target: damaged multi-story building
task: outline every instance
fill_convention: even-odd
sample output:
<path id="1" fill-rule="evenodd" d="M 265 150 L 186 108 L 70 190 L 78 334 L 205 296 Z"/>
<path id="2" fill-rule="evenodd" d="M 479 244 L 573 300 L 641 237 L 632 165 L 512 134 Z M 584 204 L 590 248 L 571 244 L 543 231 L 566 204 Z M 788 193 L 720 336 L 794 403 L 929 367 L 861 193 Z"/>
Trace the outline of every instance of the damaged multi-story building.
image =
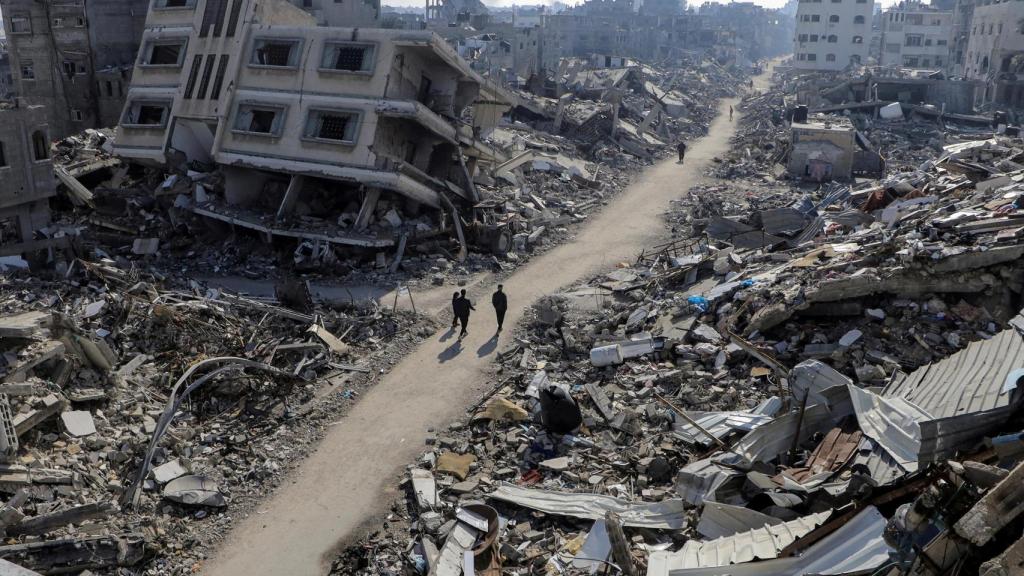
<path id="1" fill-rule="evenodd" d="M 2 30 L 0 30 L 0 100 L 8 100 L 12 98 L 14 89 L 14 85 L 12 71 L 10 64 L 10 60 L 6 38 L 2 35 Z"/>
<path id="2" fill-rule="evenodd" d="M 115 153 L 126 159 L 168 167 L 195 180 L 190 208 L 196 214 L 257 231 L 266 238 L 293 238 L 323 247 L 353 246 L 382 248 L 460 229 L 458 211 L 480 201 L 472 178 L 478 163 L 498 161 L 495 151 L 476 137 L 480 130 L 494 125 L 505 110 L 496 95 L 487 92 L 484 80 L 439 37 L 428 31 L 318 26 L 315 18 L 283 0 L 199 0 L 182 9 L 150 11 L 140 55 L 120 124 Z"/>
<path id="3" fill-rule="evenodd" d="M 49 198 L 55 195 L 56 189 L 52 161 L 50 155 L 50 133 L 47 112 L 43 106 L 29 106 L 16 103 L 12 106 L 0 105 L 0 257 L 19 256 L 26 253 L 54 246 L 57 241 L 49 238 L 38 238 L 36 233 L 50 222 Z"/>
<path id="4" fill-rule="evenodd" d="M 952 37 L 954 28 L 954 12 L 914 1 L 904 1 L 883 13 L 881 21 L 881 59 L 879 63 L 883 66 L 904 67 L 913 69 L 942 70 L 948 65 L 950 52 L 949 43 Z"/>
<path id="5" fill-rule="evenodd" d="M 58 138 L 86 129 L 115 125 L 122 108 L 150 0 L 0 0 L 17 96 L 33 104 L 47 106 L 51 136 Z M 155 0 L 154 8 L 161 7 L 172 10 L 194 0 Z"/>
<path id="6" fill-rule="evenodd" d="M 995 1 L 990 0 L 974 2 L 969 38 L 962 70 L 965 77 L 983 83 L 976 94 L 976 106 L 993 105 L 998 108 L 1013 108 L 1024 110 L 1024 2 L 1017 0 Z"/>

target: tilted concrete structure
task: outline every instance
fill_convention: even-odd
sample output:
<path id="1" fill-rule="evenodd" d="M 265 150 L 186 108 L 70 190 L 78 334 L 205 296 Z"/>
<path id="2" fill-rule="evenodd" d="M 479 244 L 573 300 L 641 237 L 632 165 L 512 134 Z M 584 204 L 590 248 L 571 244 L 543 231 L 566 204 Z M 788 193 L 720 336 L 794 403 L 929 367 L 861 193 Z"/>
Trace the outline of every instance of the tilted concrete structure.
<path id="1" fill-rule="evenodd" d="M 468 107 L 476 101 L 486 101 L 475 127 L 495 123 L 501 114 L 495 111 L 496 94 L 482 94 L 483 81 L 438 35 L 425 31 L 321 27 L 310 15 L 284 1 L 233 0 L 229 10 L 214 0 L 198 0 L 192 7 L 172 11 L 155 10 L 150 13 L 138 64 L 121 120 L 115 153 L 138 162 L 183 166 L 187 161 L 220 166 L 225 179 L 223 200 L 197 196 L 195 212 L 268 234 L 363 246 L 388 246 L 398 239 L 363 233 L 382 195 L 402 205 L 406 214 L 417 214 L 424 208 L 455 210 L 453 202 L 478 201 L 471 177 L 477 160 L 495 161 L 495 152 L 476 138 Z M 297 205 L 306 202 L 311 194 L 326 195 L 332 224 L 320 231 L 287 226 Z"/>

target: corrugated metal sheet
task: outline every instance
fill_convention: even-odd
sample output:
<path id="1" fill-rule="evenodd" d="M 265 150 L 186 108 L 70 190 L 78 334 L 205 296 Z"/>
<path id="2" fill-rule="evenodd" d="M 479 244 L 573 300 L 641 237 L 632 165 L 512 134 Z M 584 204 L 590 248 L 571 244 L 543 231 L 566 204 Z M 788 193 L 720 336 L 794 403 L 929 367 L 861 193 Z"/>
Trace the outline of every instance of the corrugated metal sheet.
<path id="1" fill-rule="evenodd" d="M 800 419 L 799 413 L 795 411 L 778 417 L 774 420 L 751 431 L 734 446 L 734 452 L 741 455 L 751 462 L 761 461 L 768 462 L 791 447 Z M 806 408 L 803 417 L 803 423 L 799 426 L 801 443 L 817 432 L 825 432 L 833 426 L 832 416 L 824 405 L 813 405 Z"/>
<path id="2" fill-rule="evenodd" d="M 781 524 L 783 520 L 745 507 L 715 502 L 705 502 L 697 528 L 698 533 L 705 537 L 711 539 L 724 537 L 770 525 Z"/>
<path id="3" fill-rule="evenodd" d="M 608 511 L 617 512 L 625 526 L 656 529 L 680 529 L 686 525 L 685 504 L 680 500 L 669 499 L 658 502 L 632 502 L 606 495 L 562 492 L 539 489 L 528 489 L 503 483 L 488 497 L 550 514 L 595 520 L 603 519 Z"/>
<path id="4" fill-rule="evenodd" d="M 738 533 L 731 536 L 708 541 L 699 541 L 691 540 L 685 543 L 682 549 L 676 552 L 656 552 L 651 554 L 651 563 L 672 570 L 695 568 L 718 567 L 747 562 L 757 559 L 770 559 L 777 558 L 780 551 L 825 522 L 831 514 L 830 510 L 786 522 Z M 649 568 L 647 576 L 656 576 L 658 572 L 652 572 Z"/>
<path id="5" fill-rule="evenodd" d="M 878 568 L 888 561 L 891 550 L 882 537 L 887 520 L 873 507 L 868 507 L 834 532 L 813 545 L 799 556 L 735 565 L 724 570 L 720 567 L 705 567 L 690 569 L 670 569 L 652 554 L 647 572 L 648 576 L 734 576 L 788 576 L 862 574 Z"/>
<path id="6" fill-rule="evenodd" d="M 803 467 L 787 469 L 781 473 L 798 482 L 802 482 L 818 474 L 829 471 L 834 472 L 850 460 L 860 444 L 862 433 L 851 424 L 845 428 L 834 428 L 827 433 L 824 439 L 820 442 Z M 781 478 L 777 480 L 781 485 Z"/>
<path id="7" fill-rule="evenodd" d="M 737 431 L 749 432 L 755 428 L 771 421 L 775 414 L 782 408 L 782 401 L 777 397 L 772 397 L 749 411 L 709 412 L 700 412 L 688 411 L 687 415 L 694 419 L 703 428 L 709 432 L 715 437 L 721 439 Z M 708 446 L 713 442 L 705 434 L 685 420 L 680 420 L 675 423 L 673 432 L 679 439 L 692 445 Z"/>
<path id="8" fill-rule="evenodd" d="M 778 235 L 790 235 L 803 230 L 807 224 L 807 218 L 800 212 L 793 208 L 783 207 L 764 210 L 759 213 L 762 227 L 767 234 Z"/>
<path id="9" fill-rule="evenodd" d="M 733 487 L 733 484 L 739 484 L 745 476 L 738 471 L 716 464 L 709 459 L 705 459 L 689 463 L 679 471 L 676 483 L 676 492 L 684 500 L 693 505 L 700 505 L 707 499 L 719 501 L 730 501 L 734 496 L 724 489 L 720 495 L 719 490 L 728 486 L 732 492 L 738 492 L 738 487 Z"/>
<path id="10" fill-rule="evenodd" d="M 931 418 L 922 418 L 919 423 L 919 446 L 917 457 L 919 464 L 941 460 L 958 450 L 968 448 L 986 434 L 1002 425 L 1022 403 L 1024 392 L 1019 388 L 1003 391 L 1008 374 L 1024 366 L 1024 339 L 1019 332 L 1024 329 L 1024 316 L 1019 315 L 1010 321 L 1011 328 L 1000 332 L 990 339 L 973 342 L 962 350 L 938 362 L 922 367 L 908 375 L 898 375 L 882 390 L 882 396 L 891 400 L 907 402 L 927 413 Z M 886 484 L 902 476 L 899 463 L 878 444 L 865 439 L 854 462 L 867 466 L 876 481 Z"/>
<path id="11" fill-rule="evenodd" d="M 904 378 L 897 379 L 886 386 L 881 395 L 887 397 L 898 397 L 911 402 L 930 414 L 934 418 L 945 418 L 1005 408 L 1020 401 L 1021 393 L 1002 392 L 1004 382 L 1008 374 L 1015 369 L 1024 367 L 1024 341 L 1014 328 L 1000 332 L 990 339 L 971 343 L 964 349 L 938 362 L 919 368 Z"/>

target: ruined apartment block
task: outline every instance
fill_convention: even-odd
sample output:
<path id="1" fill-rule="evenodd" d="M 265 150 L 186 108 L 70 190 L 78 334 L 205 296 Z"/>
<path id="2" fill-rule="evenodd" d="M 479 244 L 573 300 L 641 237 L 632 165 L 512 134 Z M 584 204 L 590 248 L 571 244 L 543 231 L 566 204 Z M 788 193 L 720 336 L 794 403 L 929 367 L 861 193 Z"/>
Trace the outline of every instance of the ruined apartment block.
<path id="1" fill-rule="evenodd" d="M 868 51 L 871 40 L 871 28 L 873 4 L 867 0 L 800 0 L 798 5 L 794 54 L 794 68 L 804 70 L 831 71 L 843 70 L 852 64 L 857 65 L 867 63 Z"/>
<path id="2" fill-rule="evenodd" d="M 949 42 L 952 37 L 954 24 L 954 14 L 952 10 L 941 10 L 935 7 L 918 2 L 903 2 L 882 14 L 881 65 L 888 66 L 930 70 L 942 70 L 948 65 L 950 50 Z"/>
<path id="3" fill-rule="evenodd" d="M 975 104 L 979 106 L 992 104 L 1000 108 L 1011 107 L 1024 109 L 1024 0 L 1008 0 L 1001 2 L 989 0 L 975 2 L 963 70 L 965 78 L 985 83 L 976 92 Z"/>
<path id="4" fill-rule="evenodd" d="M 194 213 L 260 232 L 265 238 L 286 237 L 335 246 L 385 247 L 437 234 L 457 208 L 478 200 L 471 178 L 477 161 L 494 161 L 492 149 L 478 142 L 465 114 L 480 94 L 482 80 L 442 39 L 427 31 L 318 27 L 314 18 L 287 2 L 243 0 L 162 0 L 186 5 L 151 10 L 114 152 L 127 159 L 172 167 L 184 175 L 183 167 L 217 172 L 194 188 Z M 491 108 L 491 123 L 502 115 Z"/>
<path id="5" fill-rule="evenodd" d="M 48 199 L 55 195 L 55 183 L 50 151 L 48 118 L 45 108 L 41 106 L 21 106 L 17 107 L 0 107 L 0 257 L 18 256 L 23 253 L 48 247 L 54 243 L 46 239 L 36 239 L 36 231 L 46 226 L 50 219 Z"/>
<path id="6" fill-rule="evenodd" d="M 10 61 L 17 95 L 29 102 L 46 106 L 50 115 L 51 137 L 60 138 L 85 129 L 116 125 L 123 103 L 149 0 L 1 0 L 0 4 L 9 45 Z"/>

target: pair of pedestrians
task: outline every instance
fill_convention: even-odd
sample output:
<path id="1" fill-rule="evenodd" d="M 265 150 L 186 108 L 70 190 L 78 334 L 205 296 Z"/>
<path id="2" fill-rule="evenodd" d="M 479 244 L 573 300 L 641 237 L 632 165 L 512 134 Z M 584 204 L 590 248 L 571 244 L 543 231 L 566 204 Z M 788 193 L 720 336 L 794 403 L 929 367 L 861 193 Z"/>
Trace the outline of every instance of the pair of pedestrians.
<path id="1" fill-rule="evenodd" d="M 460 341 L 465 335 L 466 337 L 470 312 L 476 309 L 466 295 L 466 289 L 460 291 L 453 294 L 452 307 L 454 316 L 451 328 L 454 330 L 461 322 L 461 331 L 459 337 Z M 503 285 L 499 284 L 496 291 L 492 294 L 492 305 L 496 313 L 497 327 L 497 332 L 500 333 L 502 329 L 505 314 L 507 310 L 507 297 L 503 290 Z"/>

